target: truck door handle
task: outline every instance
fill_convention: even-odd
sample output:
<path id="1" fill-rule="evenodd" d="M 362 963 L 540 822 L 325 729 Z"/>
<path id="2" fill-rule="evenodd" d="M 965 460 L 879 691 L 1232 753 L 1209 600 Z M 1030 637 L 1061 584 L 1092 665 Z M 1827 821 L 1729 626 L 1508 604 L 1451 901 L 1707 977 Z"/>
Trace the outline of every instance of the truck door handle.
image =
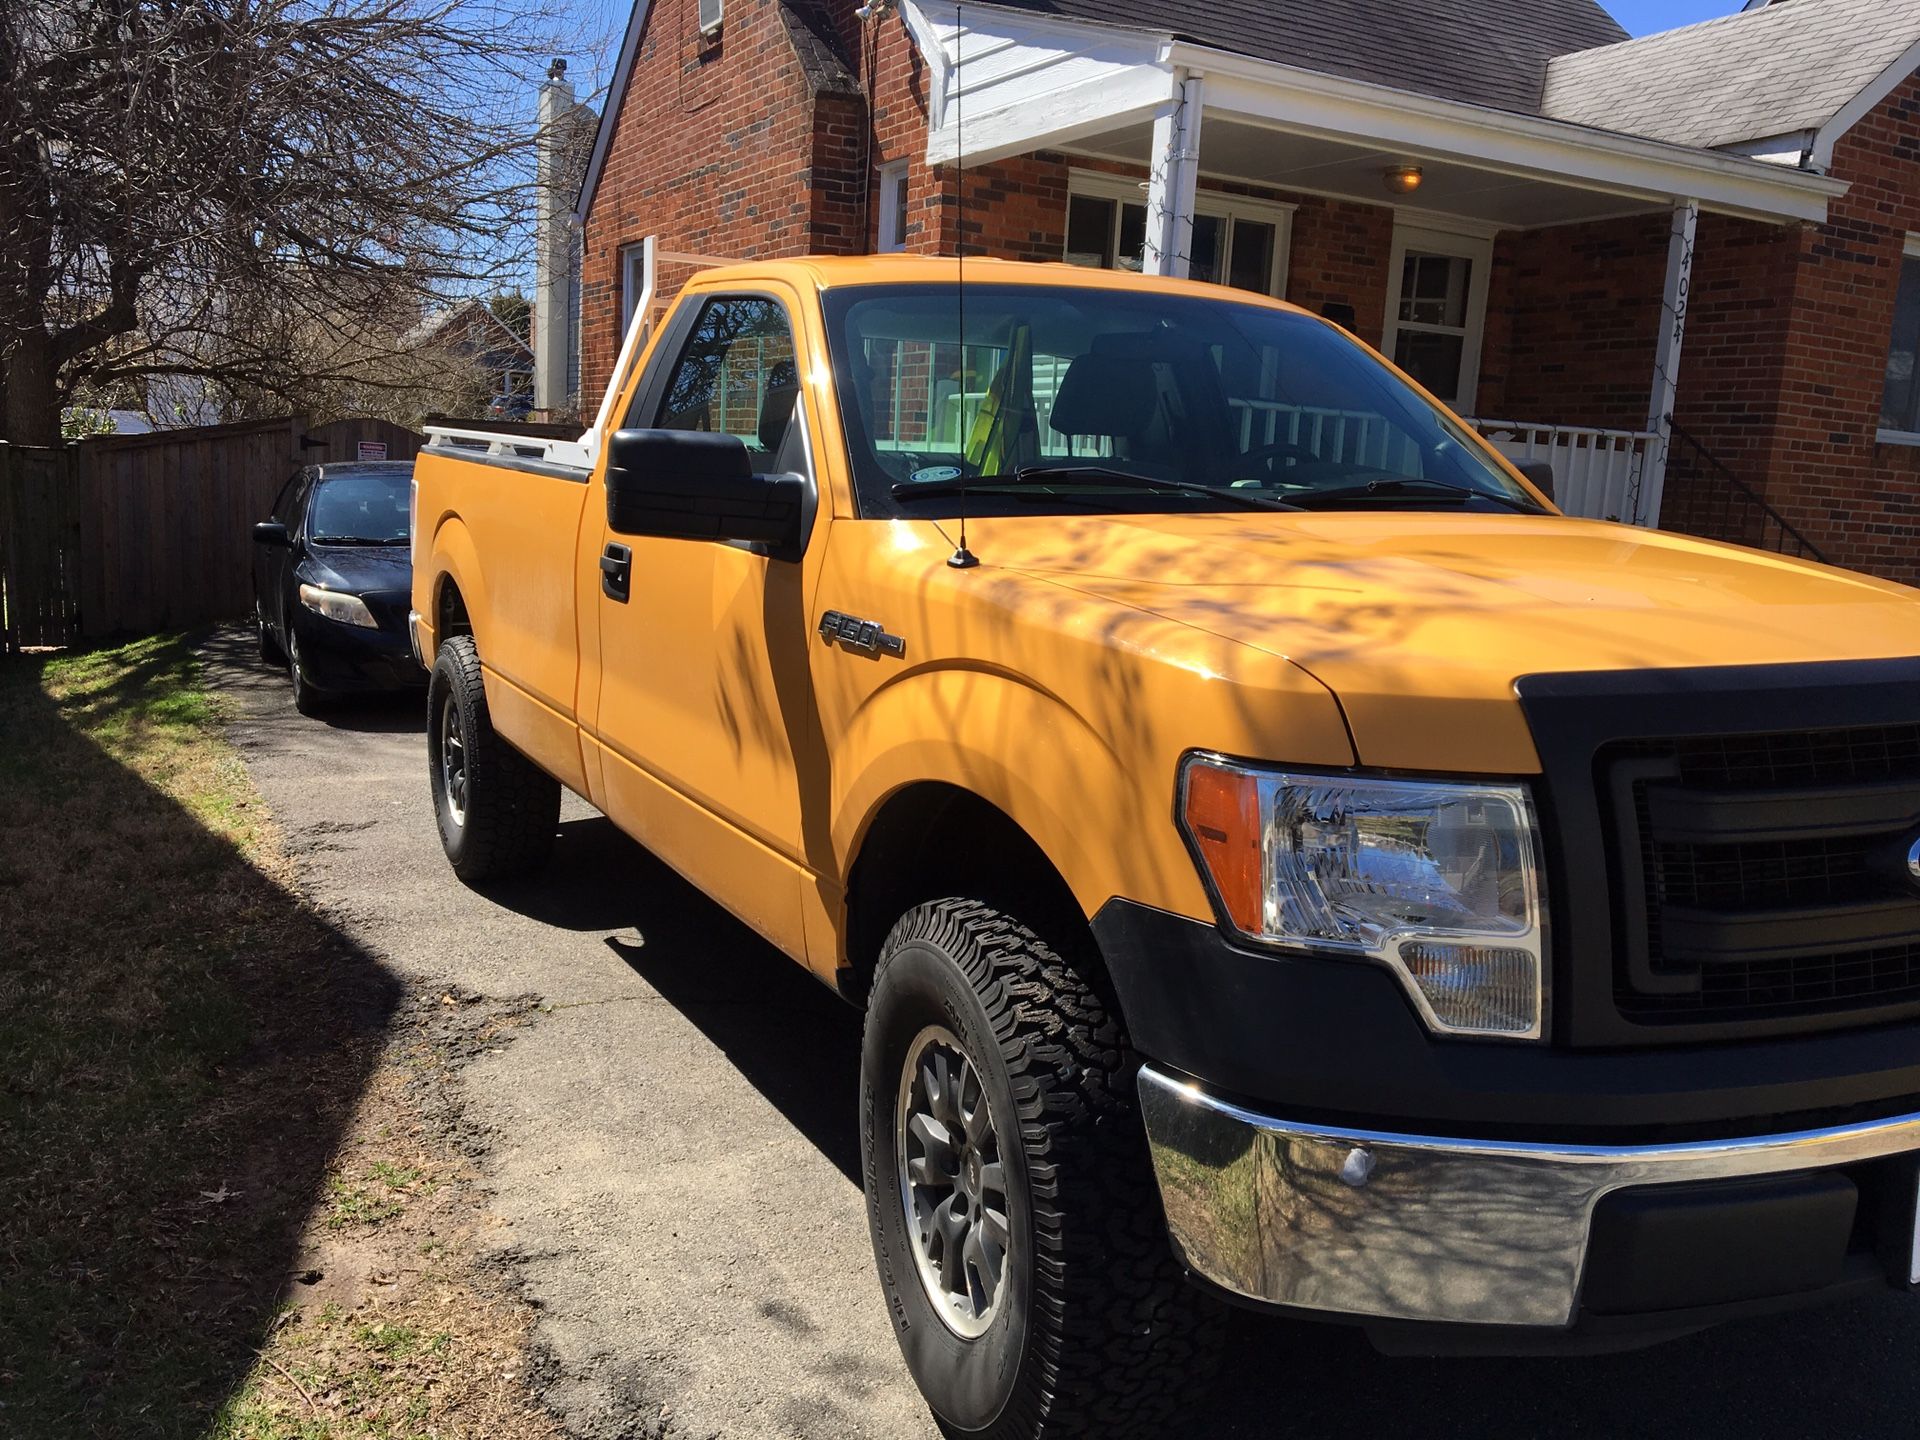
<path id="1" fill-rule="evenodd" d="M 619 603 L 628 603 L 630 596 L 631 572 L 631 551 L 628 546 L 609 542 L 600 558 L 599 565 L 602 575 L 602 590 L 606 597 Z"/>

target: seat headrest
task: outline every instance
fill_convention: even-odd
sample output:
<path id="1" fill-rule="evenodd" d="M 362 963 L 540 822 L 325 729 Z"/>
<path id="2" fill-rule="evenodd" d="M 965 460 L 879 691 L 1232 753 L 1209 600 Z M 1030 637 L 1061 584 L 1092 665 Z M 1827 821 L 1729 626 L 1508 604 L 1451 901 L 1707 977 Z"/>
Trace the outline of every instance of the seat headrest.
<path id="1" fill-rule="evenodd" d="M 760 448 L 771 453 L 777 452 L 783 443 L 798 395 L 797 373 L 793 361 L 782 360 L 769 367 L 767 386 L 763 394 L 757 429 L 757 436 Z"/>
<path id="2" fill-rule="evenodd" d="M 1068 436 L 1128 437 L 1145 432 L 1157 412 L 1158 384 L 1152 360 L 1145 357 L 1095 352 L 1080 355 L 1071 362 L 1060 384 L 1050 417 L 1051 429 Z"/>

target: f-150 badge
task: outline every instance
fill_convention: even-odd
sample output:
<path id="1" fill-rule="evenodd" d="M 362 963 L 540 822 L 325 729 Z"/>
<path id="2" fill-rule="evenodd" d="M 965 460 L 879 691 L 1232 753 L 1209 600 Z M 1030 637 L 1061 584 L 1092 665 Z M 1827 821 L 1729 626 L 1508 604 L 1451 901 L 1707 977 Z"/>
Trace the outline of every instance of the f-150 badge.
<path id="1" fill-rule="evenodd" d="M 884 654 L 900 658 L 905 652 L 905 638 L 888 634 L 878 622 L 863 620 L 831 609 L 823 615 L 819 627 L 819 634 L 827 644 L 839 643 L 844 649 L 873 656 Z"/>

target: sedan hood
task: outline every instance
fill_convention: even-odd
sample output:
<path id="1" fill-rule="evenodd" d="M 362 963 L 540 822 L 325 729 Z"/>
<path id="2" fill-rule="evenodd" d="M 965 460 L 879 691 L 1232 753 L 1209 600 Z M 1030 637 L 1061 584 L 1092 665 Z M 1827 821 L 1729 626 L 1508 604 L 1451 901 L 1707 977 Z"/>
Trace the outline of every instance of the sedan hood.
<path id="1" fill-rule="evenodd" d="M 1370 766 L 1511 773 L 1535 770 L 1538 762 L 1512 687 L 1519 677 L 1543 673 L 1804 662 L 1920 655 L 1920 591 L 1824 566 L 1662 532 L 1553 516 L 1344 512 L 1072 517 L 995 517 L 972 521 L 969 542 L 985 567 L 1006 568 L 1206 630 L 1288 659 L 1330 687 L 1345 711 L 1361 762 Z"/>
<path id="2" fill-rule="evenodd" d="M 362 595 L 409 591 L 411 587 L 411 554 L 409 546 L 349 546 L 309 545 L 301 562 L 299 578 L 305 582 Z"/>

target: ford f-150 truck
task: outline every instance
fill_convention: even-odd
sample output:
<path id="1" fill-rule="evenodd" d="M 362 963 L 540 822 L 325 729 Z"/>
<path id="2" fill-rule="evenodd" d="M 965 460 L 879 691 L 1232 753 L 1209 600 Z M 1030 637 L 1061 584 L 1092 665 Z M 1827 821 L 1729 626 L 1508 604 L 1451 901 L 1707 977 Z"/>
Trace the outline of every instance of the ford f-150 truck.
<path id="1" fill-rule="evenodd" d="M 564 786 L 865 1012 L 859 1105 L 869 1217 L 884 1301 L 913 1376 L 949 1433 L 999 1437 L 1162 1434 L 1229 1301 L 1364 1326 L 1382 1347 L 1431 1353 L 1617 1347 L 1920 1281 L 1920 593 L 1885 581 L 1682 536 L 1575 518 L 1404 374 L 1337 327 L 1282 303 L 1203 285 L 1050 265 L 878 257 L 741 264 L 696 274 L 658 324 L 629 337 L 598 425 L 577 443 L 440 431 L 417 463 L 413 632 L 430 684 L 431 793 L 451 866 L 473 884 L 528 870 L 548 856 Z"/>

